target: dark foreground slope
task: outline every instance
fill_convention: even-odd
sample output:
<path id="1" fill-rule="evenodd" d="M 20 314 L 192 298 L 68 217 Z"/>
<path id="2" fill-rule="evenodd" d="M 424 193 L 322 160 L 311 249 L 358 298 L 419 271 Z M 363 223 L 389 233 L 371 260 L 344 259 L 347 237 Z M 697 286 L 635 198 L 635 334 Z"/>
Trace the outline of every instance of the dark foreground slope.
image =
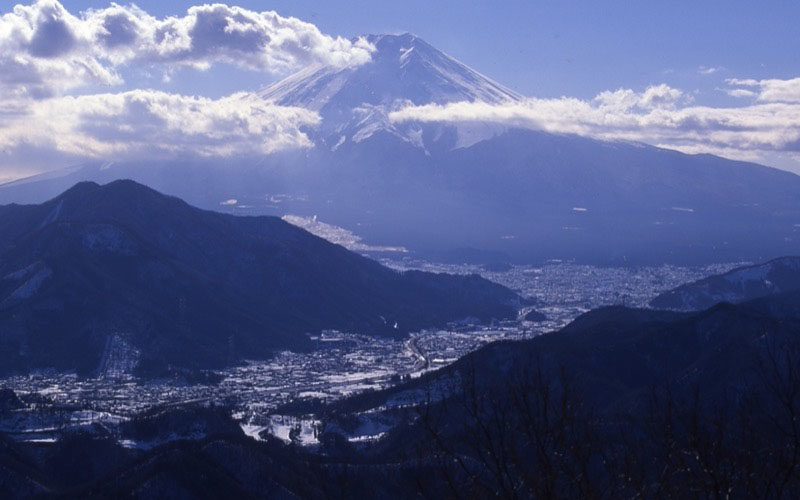
<path id="1" fill-rule="evenodd" d="M 388 462 L 408 456 L 438 460 L 442 489 L 465 496 L 500 496 L 506 498 L 705 498 L 724 495 L 729 498 L 795 498 L 800 491 L 800 301 L 800 292 L 772 296 L 740 305 L 722 304 L 698 313 L 687 314 L 612 307 L 589 312 L 563 330 L 527 341 L 495 343 L 471 354 L 450 367 L 382 393 L 363 395 L 337 404 L 325 412 L 326 431 L 336 433 L 371 422 L 395 422 L 394 429 L 371 450 Z M 416 401 L 415 410 L 407 410 L 410 401 Z"/>
<path id="2" fill-rule="evenodd" d="M 83 498 L 87 499 L 126 498 L 146 499 L 157 498 L 245 498 L 408 498 L 420 495 L 424 498 L 440 498 L 445 494 L 437 465 L 428 461 L 395 464 L 369 463 L 368 457 L 360 458 L 355 454 L 345 458 L 312 454 L 276 441 L 259 442 L 240 434 L 217 435 L 196 441 L 175 441 L 144 453 L 123 449 L 108 437 L 70 436 L 43 452 L 0 439 L 0 489 L 5 499 L 50 498 Z M 92 468 L 93 455 L 106 459 L 105 466 Z M 43 454 L 46 458 L 39 460 L 33 457 Z M 51 462 L 55 456 L 65 461 Z"/>
<path id="3" fill-rule="evenodd" d="M 312 450 L 249 439 L 206 409 L 180 413 L 182 428 L 213 421 L 218 432 L 197 441 L 177 441 L 144 452 L 126 451 L 124 457 L 112 444 L 85 437 L 83 447 L 75 447 L 76 437 L 65 437 L 36 459 L 29 446 L 0 441 L 0 479 L 4 473 L 11 496 L 48 491 L 83 497 L 226 497 L 233 493 L 239 497 L 368 498 L 735 498 L 796 498 L 800 491 L 800 364 L 800 297 L 795 292 L 739 305 L 724 304 L 693 315 L 610 307 L 587 313 L 564 330 L 527 341 L 494 343 L 441 370 L 383 392 L 367 393 L 334 404 L 316 415 L 323 421 L 319 448 Z M 375 445 L 348 443 L 346 428 L 384 425 L 394 425 Z M 94 471 L 79 478 L 64 471 L 82 464 Z M 93 452 L 109 458 L 104 468 L 91 467 Z M 74 457 L 57 463 L 47 457 Z M 143 420 L 139 427 L 151 429 L 150 420 Z M 168 425 L 159 432 L 175 433 Z"/>
<path id="4" fill-rule="evenodd" d="M 655 308 L 688 311 L 705 309 L 721 302 L 736 303 L 785 292 L 800 290 L 800 257 L 782 257 L 760 264 L 740 267 L 719 275 L 711 276 L 691 283 L 685 284 L 661 294 L 651 301 L 650 305 Z"/>
<path id="5" fill-rule="evenodd" d="M 667 388 L 683 396 L 690 396 L 695 389 L 702 388 L 704 398 L 709 402 L 746 392 L 760 385 L 764 362 L 776 356 L 784 367 L 787 357 L 800 354 L 800 292 L 789 292 L 739 304 L 722 303 L 703 311 L 693 313 L 632 309 L 620 306 L 604 307 L 582 315 L 562 330 L 523 341 L 500 341 L 469 354 L 448 367 L 383 392 L 341 402 L 350 409 L 384 405 L 388 400 L 413 393 L 423 387 L 453 387 L 468 379 L 482 391 L 498 390 L 523 373 L 535 373 L 546 381 L 560 384 L 559 379 L 568 373 L 572 388 L 580 394 L 582 403 L 608 415 L 620 410 L 638 414 L 645 406 L 654 388 Z"/>
<path id="6" fill-rule="evenodd" d="M 216 367 L 244 358 L 265 357 L 274 349 L 303 348 L 307 341 L 304 333 L 330 328 L 380 335 L 393 335 L 470 316 L 488 319 L 514 315 L 515 293 L 475 276 L 457 277 L 414 272 L 398 273 L 273 217 L 237 217 L 200 210 L 130 181 L 117 181 L 104 186 L 82 183 L 41 206 L 0 206 L 0 370 L 6 372 L 42 367 L 91 371 L 97 367 L 107 344 L 128 346 L 139 352 L 142 366 L 170 364 L 191 367 Z"/>

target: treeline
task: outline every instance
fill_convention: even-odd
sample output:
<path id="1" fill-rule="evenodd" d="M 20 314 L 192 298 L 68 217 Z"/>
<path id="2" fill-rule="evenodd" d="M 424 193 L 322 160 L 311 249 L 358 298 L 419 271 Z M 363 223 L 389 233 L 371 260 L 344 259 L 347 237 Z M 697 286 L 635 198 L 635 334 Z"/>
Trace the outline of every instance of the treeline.
<path id="1" fill-rule="evenodd" d="M 442 490 L 454 498 L 496 497 L 513 498 L 800 498 L 800 359 L 796 346 L 765 349 L 757 360 L 757 382 L 742 391 L 731 390 L 721 394 L 704 392 L 702 384 L 653 386 L 626 407 L 604 408 L 586 403 L 593 398 L 581 393 L 568 367 L 561 368 L 555 377 L 535 362 L 507 377 L 506 384 L 488 389 L 468 371 L 458 392 L 444 401 L 422 405 L 419 410 L 419 424 L 429 438 L 423 455 L 438 458 Z"/>

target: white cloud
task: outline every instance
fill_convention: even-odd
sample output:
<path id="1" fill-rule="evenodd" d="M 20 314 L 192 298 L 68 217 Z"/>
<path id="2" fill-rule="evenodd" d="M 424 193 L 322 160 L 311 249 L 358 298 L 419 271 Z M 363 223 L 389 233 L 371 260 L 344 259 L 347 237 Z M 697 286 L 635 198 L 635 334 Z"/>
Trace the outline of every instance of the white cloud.
<path id="1" fill-rule="evenodd" d="M 49 97 L 59 90 L 88 84 L 109 85 L 121 83 L 121 79 L 111 67 L 103 63 L 83 46 L 78 30 L 79 21 L 68 13 L 57 1 L 41 1 L 31 6 L 16 5 L 12 12 L 0 17 L 0 90 L 4 99 L 29 97 L 38 98 Z"/>
<path id="2" fill-rule="evenodd" d="M 643 142 L 693 153 L 707 152 L 744 160 L 761 161 L 769 154 L 783 153 L 791 156 L 800 150 L 800 101 L 792 102 L 784 97 L 783 102 L 772 102 L 772 98 L 763 98 L 765 92 L 787 87 L 771 83 L 765 86 L 761 81 L 750 85 L 763 87 L 757 99 L 763 101 L 748 106 L 720 108 L 694 105 L 681 91 L 664 85 L 652 86 L 641 92 L 625 89 L 602 93 L 590 101 L 564 97 L 557 99 L 527 99 L 520 102 L 495 105 L 478 102 L 462 102 L 445 105 L 411 106 L 389 114 L 391 121 L 496 122 L 511 126 L 539 129 L 557 133 L 572 133 L 607 140 L 622 140 Z M 736 85 L 743 85 L 738 79 Z"/>
<path id="3" fill-rule="evenodd" d="M 599 94 L 594 98 L 594 102 L 600 107 L 611 110 L 622 111 L 629 110 L 635 108 L 646 110 L 660 108 L 673 108 L 683 99 L 687 99 L 681 91 L 670 87 L 664 84 L 654 86 L 650 86 L 642 93 L 638 93 L 630 89 L 619 89 L 615 91 L 605 91 Z"/>
<path id="4" fill-rule="evenodd" d="M 315 25 L 290 17 L 283 17 L 274 12 L 258 12 L 222 4 L 191 6 L 184 17 L 170 17 L 159 20 L 134 7 L 122 7 L 115 5 L 106 9 L 88 11 L 84 17 L 95 44 L 120 61 L 139 60 L 150 63 L 182 64 L 202 69 L 216 62 L 224 62 L 259 71 L 278 72 L 295 69 L 313 63 L 320 63 L 344 66 L 358 65 L 369 61 L 374 48 L 363 39 L 354 42 L 340 37 L 334 38 L 320 32 Z"/>
<path id="5" fill-rule="evenodd" d="M 24 114 L 0 114 L 0 148 L 10 156 L 24 157 L 25 151 L 35 151 L 42 155 L 58 155 L 69 158 L 102 158 L 125 159 L 183 156 L 220 156 L 266 154 L 282 149 L 309 147 L 311 143 L 300 127 L 315 126 L 320 117 L 314 112 L 299 108 L 278 106 L 250 94 L 241 93 L 218 99 L 183 96 L 148 90 L 135 90 L 123 93 L 57 97 L 33 102 Z"/>
<path id="6" fill-rule="evenodd" d="M 314 63 L 350 66 L 369 62 L 374 47 L 362 39 L 354 41 L 322 34 L 315 25 L 294 18 L 281 16 L 274 12 L 257 12 L 221 4 L 192 6 L 183 17 L 156 18 L 134 5 L 124 6 L 113 4 L 107 8 L 90 10 L 77 14 L 72 13 L 56 0 L 39 0 L 29 5 L 16 5 L 12 11 L 0 17 L 0 90 L 5 96 L 41 98 L 55 95 L 69 89 L 90 85 L 118 85 L 124 82 L 116 69 L 123 65 L 149 67 L 155 65 L 165 69 L 183 66 L 204 70 L 219 62 L 266 73 L 283 73 Z"/>
<path id="7" fill-rule="evenodd" d="M 748 87 L 756 90 L 750 90 L 758 101 L 769 102 L 800 103 L 800 78 L 795 78 L 786 80 L 776 79 L 755 80 L 753 79 L 729 79 L 725 81 L 730 85 L 738 87 Z M 745 89 L 734 89 L 737 90 L 747 90 Z"/>
<path id="8" fill-rule="evenodd" d="M 722 70 L 724 68 L 718 67 L 700 66 L 697 71 L 699 74 L 708 76 L 716 73 Z"/>
<path id="9" fill-rule="evenodd" d="M 729 96 L 739 98 L 751 98 L 756 97 L 757 93 L 751 90 L 738 88 L 736 89 L 723 89 Z"/>
<path id="10" fill-rule="evenodd" d="M 57 0 L 38 0 L 28 5 L 16 5 L 0 18 L 0 181 L 64 166 L 90 158 L 135 159 L 168 157 L 177 155 L 216 156 L 263 154 L 287 148 L 310 147 L 311 143 L 301 129 L 317 125 L 320 116 L 308 110 L 273 105 L 246 93 L 215 99 L 125 88 L 122 73 L 155 76 L 168 82 L 176 68 L 186 67 L 204 70 L 221 63 L 268 74 L 288 72 L 310 64 L 328 64 L 346 67 L 368 62 L 374 47 L 362 39 L 354 41 L 323 34 L 312 24 L 271 12 L 258 12 L 220 4 L 191 6 L 185 15 L 157 18 L 134 5 L 123 6 L 112 3 L 108 8 L 71 12 Z M 80 95 L 107 87 L 117 87 L 117 91 Z"/>

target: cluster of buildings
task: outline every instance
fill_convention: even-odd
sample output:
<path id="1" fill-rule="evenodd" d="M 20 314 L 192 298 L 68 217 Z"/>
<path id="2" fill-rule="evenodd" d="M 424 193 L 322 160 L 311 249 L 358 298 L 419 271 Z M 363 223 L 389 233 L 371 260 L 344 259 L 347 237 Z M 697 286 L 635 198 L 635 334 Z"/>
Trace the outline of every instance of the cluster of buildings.
<path id="1" fill-rule="evenodd" d="M 397 269 L 415 269 L 462 274 L 476 273 L 509 287 L 530 300 L 534 309 L 544 314 L 545 320 L 536 322 L 524 321 L 524 313 L 516 320 L 487 325 L 458 322 L 445 328 L 416 332 L 407 339 L 374 338 L 354 333 L 326 331 L 312 337 L 318 347 L 308 353 L 281 352 L 268 361 L 254 361 L 219 372 L 214 383 L 188 383 L 175 380 L 144 381 L 132 377 L 130 359 L 137 354 L 120 335 L 110 339 L 103 365 L 95 378 L 80 378 L 73 374 L 42 372 L 0 380 L 0 387 L 13 389 L 26 404 L 26 409 L 0 415 L 0 431 L 35 436 L 68 425 L 83 425 L 97 421 L 114 423 L 152 407 L 205 401 L 230 402 L 244 421 L 264 421 L 281 405 L 300 400 L 330 400 L 366 390 L 386 387 L 400 379 L 444 366 L 492 341 L 528 338 L 560 328 L 582 313 L 599 306 L 619 304 L 643 308 L 656 294 L 686 282 L 726 270 L 735 265 L 721 265 L 698 268 L 669 266 L 630 268 L 605 268 L 567 263 L 553 263 L 543 266 L 514 266 L 502 271 L 488 271 L 479 266 L 406 261 L 390 262 Z"/>

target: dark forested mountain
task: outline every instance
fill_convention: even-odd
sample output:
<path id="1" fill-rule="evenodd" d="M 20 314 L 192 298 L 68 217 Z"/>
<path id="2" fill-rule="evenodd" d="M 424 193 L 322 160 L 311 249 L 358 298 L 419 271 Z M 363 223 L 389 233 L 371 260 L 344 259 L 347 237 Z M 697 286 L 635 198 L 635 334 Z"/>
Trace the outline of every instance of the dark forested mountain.
<path id="1" fill-rule="evenodd" d="M 689 311 L 706 309 L 720 302 L 738 303 L 778 293 L 800 290 L 800 257 L 782 257 L 761 264 L 739 267 L 723 274 L 711 276 L 691 283 L 685 284 L 661 294 L 651 301 L 650 305 L 655 308 Z"/>
<path id="2" fill-rule="evenodd" d="M 800 220 L 800 177 L 784 171 L 707 155 L 688 155 L 641 144 L 611 142 L 484 123 L 442 124 L 392 121 L 388 114 L 405 105 L 462 101 L 513 102 L 520 96 L 470 69 L 415 36 L 403 35 L 370 36 L 377 49 L 371 62 L 355 68 L 312 67 L 262 90 L 261 96 L 281 104 L 305 107 L 321 113 L 322 123 L 307 132 L 314 145 L 309 150 L 285 152 L 261 158 L 219 161 L 185 160 L 148 164 L 103 161 L 0 187 L 0 201 L 42 201 L 81 179 L 108 181 L 120 177 L 136 179 L 202 207 L 220 210 L 223 200 L 238 199 L 237 211 L 244 213 L 318 215 L 320 220 L 354 230 L 370 243 L 406 247 L 436 256 L 463 247 L 508 254 L 517 261 L 569 258 L 598 263 L 760 261 L 800 251 L 797 233 Z"/>
<path id="3" fill-rule="evenodd" d="M 139 354 L 142 366 L 170 364 L 199 367 L 221 366 L 244 358 L 266 357 L 273 349 L 302 348 L 309 342 L 304 333 L 329 328 L 391 336 L 473 315 L 485 319 L 515 315 L 516 294 L 476 276 L 461 277 L 413 272 L 399 273 L 273 217 L 240 217 L 204 211 L 130 181 L 119 181 L 103 186 L 84 182 L 42 205 L 12 205 L 0 207 L 0 357 L 4 373 L 42 366 L 88 372 L 97 368 L 106 349 L 131 349 Z"/>
<path id="4" fill-rule="evenodd" d="M 773 295 L 740 304 L 721 303 L 703 311 L 691 313 L 627 308 L 620 306 L 605 307 L 585 313 L 561 330 L 524 341 L 496 342 L 469 354 L 452 365 L 408 384 L 408 391 L 425 385 L 442 386 L 447 379 L 463 380 L 468 375 L 483 390 L 491 391 L 522 371 L 538 372 L 551 382 L 557 383 L 562 370 L 569 373 L 572 386 L 580 395 L 582 403 L 607 413 L 622 409 L 626 411 L 641 410 L 655 387 L 668 388 L 686 397 L 699 386 L 708 402 L 757 386 L 760 375 L 758 365 L 772 355 L 782 359 L 800 349 L 800 291 Z M 401 386 L 386 393 L 388 398 L 407 389 Z"/>
<path id="5" fill-rule="evenodd" d="M 260 443 L 246 437 L 225 419 L 229 413 L 215 408 L 174 409 L 142 415 L 124 426 L 124 435 L 169 435 L 183 429 L 208 428 L 203 440 L 170 442 L 146 451 L 124 450 L 104 436 L 65 436 L 42 457 L 23 445 L 0 440 L 0 474 L 13 497 L 54 491 L 71 492 L 78 496 L 219 496 L 232 491 L 241 496 L 271 495 L 316 498 L 363 496 L 387 498 L 406 497 L 595 498 L 666 497 L 795 498 L 800 490 L 800 441 L 796 438 L 800 421 L 800 384 L 797 361 L 800 349 L 800 295 L 794 291 L 736 305 L 724 304 L 693 314 L 612 307 L 589 312 L 561 331 L 524 341 L 493 343 L 450 366 L 384 391 L 361 394 L 321 408 L 315 417 L 322 420 L 318 447 L 312 450 L 283 445 L 270 438 Z M 347 431 L 356 427 L 383 428 L 387 433 L 373 445 L 348 442 Z"/>
<path id="6" fill-rule="evenodd" d="M 399 457 L 425 457 L 438 465 L 439 487 L 451 494 L 470 496 L 496 495 L 505 498 L 537 498 L 706 497 L 725 492 L 734 499 L 757 495 L 773 498 L 792 498 L 800 492 L 800 441 L 795 437 L 800 429 L 800 380 L 797 361 L 800 354 L 800 293 L 790 292 L 735 305 L 724 303 L 694 314 L 610 307 L 588 312 L 561 331 L 520 342 L 497 342 L 470 354 L 449 367 L 381 393 L 361 395 L 335 404 L 322 417 L 333 434 L 354 427 L 395 421 L 393 429 L 373 451 L 390 464 Z"/>

